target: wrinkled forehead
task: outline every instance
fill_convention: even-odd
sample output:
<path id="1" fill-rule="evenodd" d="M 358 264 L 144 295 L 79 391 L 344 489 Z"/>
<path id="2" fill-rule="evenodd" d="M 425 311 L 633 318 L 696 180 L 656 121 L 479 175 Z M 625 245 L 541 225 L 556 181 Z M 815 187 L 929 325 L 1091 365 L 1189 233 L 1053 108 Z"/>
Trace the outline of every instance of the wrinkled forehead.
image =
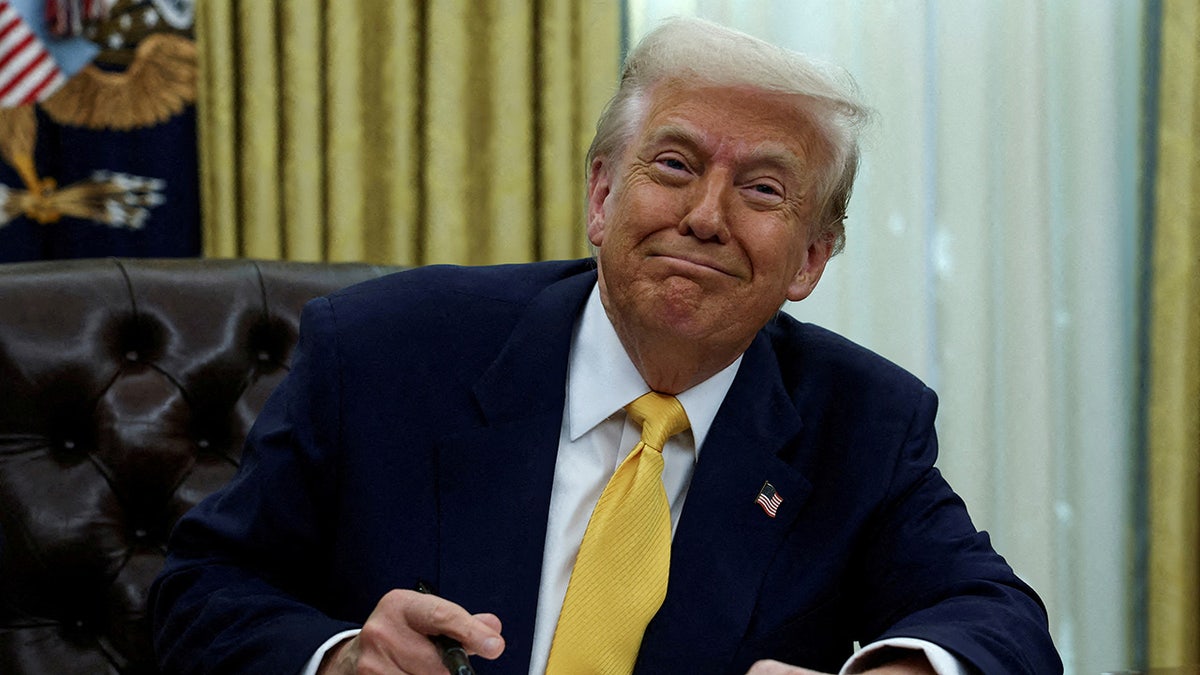
<path id="1" fill-rule="evenodd" d="M 809 182 L 807 178 L 813 169 L 801 150 L 793 145 L 752 132 L 744 135 L 722 133 L 694 124 L 689 120 L 678 120 L 667 118 L 660 124 L 649 123 L 631 152 L 641 161 L 648 161 L 655 155 L 664 151 L 675 151 L 703 166 L 711 162 L 725 166 L 738 173 L 751 172 L 763 172 L 775 176 L 787 184 L 802 188 Z"/>
<path id="2" fill-rule="evenodd" d="M 630 147 L 625 148 L 625 154 L 665 144 L 678 144 L 711 153 L 727 151 L 739 153 L 739 159 L 756 164 L 768 164 L 800 172 L 821 171 L 832 158 L 813 101 L 807 97 L 743 85 L 696 84 L 669 80 L 646 91 L 639 104 Z"/>

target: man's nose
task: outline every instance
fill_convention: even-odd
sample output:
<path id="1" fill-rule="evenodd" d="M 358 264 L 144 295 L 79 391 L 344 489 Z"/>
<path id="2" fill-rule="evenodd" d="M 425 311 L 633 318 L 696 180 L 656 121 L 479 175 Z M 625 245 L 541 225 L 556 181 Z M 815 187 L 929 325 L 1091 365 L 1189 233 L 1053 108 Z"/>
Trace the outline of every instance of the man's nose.
<path id="1" fill-rule="evenodd" d="M 718 172 L 713 172 L 700 178 L 694 186 L 689 197 L 688 209 L 681 221 L 679 227 L 680 234 L 690 235 L 704 241 L 714 240 L 723 243 L 729 239 L 729 231 L 726 200 L 728 195 L 724 180 Z"/>

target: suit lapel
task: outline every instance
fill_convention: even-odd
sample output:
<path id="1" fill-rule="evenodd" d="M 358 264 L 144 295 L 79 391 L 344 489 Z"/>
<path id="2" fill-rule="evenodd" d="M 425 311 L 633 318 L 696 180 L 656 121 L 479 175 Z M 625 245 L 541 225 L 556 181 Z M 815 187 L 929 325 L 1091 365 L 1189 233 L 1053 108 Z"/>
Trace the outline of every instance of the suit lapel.
<path id="1" fill-rule="evenodd" d="M 566 368 L 572 328 L 596 276 L 592 273 L 573 276 L 545 288 L 529 305 L 500 354 L 473 387 L 483 421 L 482 426 L 452 432 L 439 443 L 437 477 L 439 532 L 438 592 L 474 611 L 492 611 L 504 620 L 507 649 L 500 659 L 488 664 L 488 673 L 527 673 L 541 571 L 546 522 L 565 397 Z M 748 626 L 767 566 L 812 488 L 798 469 L 779 455 L 800 432 L 800 419 L 779 378 L 774 352 L 762 333 L 748 351 L 710 432 L 696 469 L 672 547 L 672 564 L 667 599 L 647 630 L 635 671 L 643 673 L 674 672 L 725 672 Z M 772 519 L 754 501 L 764 481 L 770 481 L 784 500 Z"/>
<path id="2" fill-rule="evenodd" d="M 547 287 L 527 307 L 499 356 L 472 388 L 484 420 L 482 427 L 456 431 L 442 440 L 438 450 L 437 489 L 439 504 L 439 593 L 474 611 L 495 612 L 505 622 L 506 652 L 497 662 L 489 664 L 489 672 L 527 672 L 540 576 L 547 515 L 563 411 L 568 349 L 574 323 L 595 279 L 595 273 L 577 275 Z"/>
<path id="3" fill-rule="evenodd" d="M 774 353 L 764 335 L 760 334 L 747 353 L 701 452 L 674 540 L 668 591 L 663 607 L 646 630 L 636 672 L 724 672 L 733 658 L 752 617 L 764 573 L 812 488 L 799 470 L 779 456 L 800 431 L 800 418 L 779 377 Z M 765 481 L 769 481 L 784 500 L 772 518 L 754 501 Z"/>

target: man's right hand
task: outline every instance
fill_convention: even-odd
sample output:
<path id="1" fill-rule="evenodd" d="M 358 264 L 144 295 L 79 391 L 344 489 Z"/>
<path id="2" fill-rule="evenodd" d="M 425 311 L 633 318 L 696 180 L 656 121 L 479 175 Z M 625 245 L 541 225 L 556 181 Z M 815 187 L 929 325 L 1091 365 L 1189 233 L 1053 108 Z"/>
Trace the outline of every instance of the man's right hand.
<path id="1" fill-rule="evenodd" d="M 443 635 L 459 640 L 468 653 L 495 660 L 503 651 L 505 646 L 501 632 L 501 622 L 495 615 L 486 613 L 473 615 L 460 606 L 437 596 L 404 590 L 393 590 L 383 597 L 365 623 L 360 633 L 330 650 L 318 670 L 318 675 L 385 674 L 439 675 L 447 672 L 439 654 L 428 636 Z"/>

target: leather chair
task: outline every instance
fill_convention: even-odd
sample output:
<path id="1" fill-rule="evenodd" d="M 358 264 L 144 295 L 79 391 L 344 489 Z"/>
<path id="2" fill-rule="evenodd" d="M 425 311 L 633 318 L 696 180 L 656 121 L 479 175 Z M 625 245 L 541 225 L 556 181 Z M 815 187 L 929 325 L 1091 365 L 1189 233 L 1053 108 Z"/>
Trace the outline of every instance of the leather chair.
<path id="1" fill-rule="evenodd" d="M 236 469 L 245 433 L 268 395 L 284 375 L 296 339 L 300 308 L 307 299 L 397 269 L 365 265 L 223 260 L 106 260 L 0 264 L 0 674 L 155 673 L 146 608 L 146 593 L 163 562 L 167 536 L 180 515 L 226 481 Z"/>

